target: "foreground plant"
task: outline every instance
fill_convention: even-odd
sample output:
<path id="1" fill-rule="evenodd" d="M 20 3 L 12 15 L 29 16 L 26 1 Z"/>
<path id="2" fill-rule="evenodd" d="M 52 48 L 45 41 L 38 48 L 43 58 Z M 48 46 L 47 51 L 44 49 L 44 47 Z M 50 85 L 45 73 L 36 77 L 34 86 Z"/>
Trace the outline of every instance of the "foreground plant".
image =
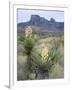
<path id="1" fill-rule="evenodd" d="M 36 75 L 38 79 L 42 79 L 49 78 L 49 74 L 51 71 L 52 66 L 56 63 L 58 59 L 58 53 L 59 55 L 58 50 L 58 48 L 57 47 L 53 47 L 49 49 L 48 48 L 44 43 L 42 46 L 43 47 L 41 53 L 32 53 L 33 62 L 35 63 L 35 67 L 34 67 L 36 71 Z"/>
<path id="2" fill-rule="evenodd" d="M 31 53 L 35 43 L 35 40 L 32 35 L 32 28 L 30 26 L 26 28 L 25 31 L 24 46 L 24 53 L 26 54 L 27 58 L 27 71 L 28 73 L 27 77 L 29 80 L 29 75 L 31 72 L 32 62 L 31 64 L 32 60 L 31 57 Z"/>

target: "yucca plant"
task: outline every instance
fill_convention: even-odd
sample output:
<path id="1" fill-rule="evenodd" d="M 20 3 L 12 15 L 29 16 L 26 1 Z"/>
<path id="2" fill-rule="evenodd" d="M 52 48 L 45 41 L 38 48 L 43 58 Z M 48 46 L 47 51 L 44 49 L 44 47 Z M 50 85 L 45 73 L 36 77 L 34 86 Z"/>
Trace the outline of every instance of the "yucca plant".
<path id="1" fill-rule="evenodd" d="M 31 27 L 28 27 L 27 29 L 26 27 L 24 40 L 23 43 L 24 41 L 23 47 L 24 45 L 24 54 L 26 54 L 27 58 L 27 68 L 28 76 L 27 74 L 28 80 L 29 78 L 30 80 L 29 75 L 32 71 L 31 70 L 32 65 L 31 61 L 32 63 L 31 53 L 33 48 L 36 41 L 36 40 L 32 34 L 32 30 Z"/>
<path id="2" fill-rule="evenodd" d="M 41 75 L 40 79 L 45 79 L 46 75 L 48 79 L 49 75 L 49 71 L 50 72 L 53 65 L 57 62 L 59 52 L 58 54 L 58 48 L 57 47 L 53 47 L 51 48 L 50 48 L 48 53 L 46 54 L 49 54 L 43 57 L 42 56 L 41 54 L 37 53 L 32 53 L 32 57 L 34 64 L 35 62 L 35 68 L 37 76 L 36 74 L 37 78 L 39 73 Z M 45 57 L 45 58 L 44 59 L 44 57 Z"/>
<path id="3" fill-rule="evenodd" d="M 33 51 L 35 43 L 37 39 L 34 38 L 32 34 L 32 31 L 30 27 L 29 26 L 26 30 L 26 33 L 24 34 L 26 34 L 24 38 L 24 45 L 23 43 L 24 49 L 24 54 L 26 54 L 27 58 L 27 72 L 28 72 L 27 76 L 28 78 L 26 79 L 31 79 L 29 78 L 31 77 L 32 78 L 31 76 L 34 76 L 33 79 L 34 79 L 34 77 L 37 79 L 38 78 L 38 74 L 39 74 L 42 76 L 39 78 L 44 79 L 47 74 L 47 78 L 48 77 L 50 70 L 51 72 L 51 67 L 57 62 L 58 54 L 58 47 L 57 46 L 59 45 L 54 44 L 54 46 L 49 49 L 48 50 L 47 46 L 42 45 L 43 47 L 42 51 L 40 52 L 42 53 L 36 52 L 34 51 L 36 50 Z M 30 75 L 28 74 L 32 74 L 30 76 L 30 77 L 28 76 Z M 35 73 L 36 74 L 36 78 L 35 75 Z"/>

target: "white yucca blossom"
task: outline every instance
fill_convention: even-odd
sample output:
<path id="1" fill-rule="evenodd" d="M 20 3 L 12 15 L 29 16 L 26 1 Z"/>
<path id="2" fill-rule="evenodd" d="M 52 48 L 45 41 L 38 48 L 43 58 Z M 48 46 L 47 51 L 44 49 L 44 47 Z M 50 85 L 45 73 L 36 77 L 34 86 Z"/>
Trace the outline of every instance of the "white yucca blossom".
<path id="1" fill-rule="evenodd" d="M 32 29 L 29 25 L 25 30 L 25 36 L 28 37 L 32 37 Z"/>
<path id="2" fill-rule="evenodd" d="M 44 44 L 46 43 L 42 43 L 41 46 L 41 53 L 42 61 L 45 62 L 47 61 L 48 53 L 48 47 Z"/>

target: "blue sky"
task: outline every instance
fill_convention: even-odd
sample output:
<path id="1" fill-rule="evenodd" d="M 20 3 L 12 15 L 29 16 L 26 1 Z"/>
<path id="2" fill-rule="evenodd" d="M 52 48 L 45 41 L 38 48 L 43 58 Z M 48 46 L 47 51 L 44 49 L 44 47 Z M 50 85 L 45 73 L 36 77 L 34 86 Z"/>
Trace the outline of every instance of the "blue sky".
<path id="1" fill-rule="evenodd" d="M 40 15 L 40 17 L 44 17 L 45 19 L 50 20 L 50 18 L 54 18 L 57 22 L 64 22 L 64 12 L 62 11 L 53 11 L 55 10 L 51 11 L 52 10 L 49 11 L 45 10 L 47 11 L 43 10 L 45 11 L 41 10 L 29 10 L 21 9 L 17 9 L 17 23 L 24 22 L 26 22 L 30 20 L 32 14 L 33 15 Z"/>

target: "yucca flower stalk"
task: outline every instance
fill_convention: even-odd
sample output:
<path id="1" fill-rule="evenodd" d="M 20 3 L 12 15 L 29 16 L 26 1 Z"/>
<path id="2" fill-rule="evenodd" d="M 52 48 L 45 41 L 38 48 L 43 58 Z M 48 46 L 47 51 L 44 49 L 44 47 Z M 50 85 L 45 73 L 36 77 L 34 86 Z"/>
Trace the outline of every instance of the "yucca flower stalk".
<path id="1" fill-rule="evenodd" d="M 28 73 L 27 78 L 30 79 L 29 76 L 29 75 L 31 72 L 32 63 L 30 62 L 32 62 L 31 55 L 32 50 L 34 46 L 35 41 L 33 37 L 32 36 L 32 29 L 29 25 L 25 30 L 25 34 L 24 45 L 24 53 L 26 54 L 27 58 L 27 71 Z"/>
<path id="2" fill-rule="evenodd" d="M 32 36 L 32 29 L 29 25 L 25 30 L 25 37 L 31 38 Z"/>
<path id="3" fill-rule="evenodd" d="M 43 43 L 41 46 L 41 58 L 43 63 L 45 63 L 47 59 L 48 55 L 48 47 Z"/>

